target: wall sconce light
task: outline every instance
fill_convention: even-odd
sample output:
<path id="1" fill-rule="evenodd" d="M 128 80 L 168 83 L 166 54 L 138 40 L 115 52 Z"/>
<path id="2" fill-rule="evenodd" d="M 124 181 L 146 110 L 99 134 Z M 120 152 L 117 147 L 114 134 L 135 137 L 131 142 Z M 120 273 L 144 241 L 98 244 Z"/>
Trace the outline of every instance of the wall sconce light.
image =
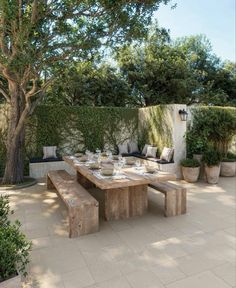
<path id="1" fill-rule="evenodd" d="M 184 109 L 180 110 L 179 109 L 179 113 L 181 120 L 182 121 L 187 121 L 188 116 L 188 112 Z"/>

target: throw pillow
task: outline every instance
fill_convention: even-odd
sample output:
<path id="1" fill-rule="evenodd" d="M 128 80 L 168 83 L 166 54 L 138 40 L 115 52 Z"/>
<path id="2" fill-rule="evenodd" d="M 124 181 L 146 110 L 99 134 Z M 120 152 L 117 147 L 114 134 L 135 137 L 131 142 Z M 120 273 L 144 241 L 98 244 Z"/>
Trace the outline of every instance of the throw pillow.
<path id="1" fill-rule="evenodd" d="M 157 147 L 148 146 L 147 149 L 146 157 L 148 157 L 155 158 L 156 156 L 157 151 Z"/>
<path id="2" fill-rule="evenodd" d="M 43 152 L 44 156 L 43 154 L 43 159 L 52 158 L 57 158 L 56 153 L 57 146 L 44 146 L 43 148 Z"/>
<path id="3" fill-rule="evenodd" d="M 120 144 L 118 145 L 119 153 L 120 154 L 128 154 L 128 144 L 126 143 L 122 143 L 124 144 Z"/>
<path id="4" fill-rule="evenodd" d="M 152 147 L 150 144 L 145 144 L 145 145 L 142 151 L 142 155 L 146 155 L 147 153 L 147 149 L 149 146 Z"/>
<path id="5" fill-rule="evenodd" d="M 173 148 L 164 147 L 160 157 L 161 160 L 167 160 L 165 161 L 169 162 L 171 161 L 173 156 L 174 150 Z"/>
<path id="6" fill-rule="evenodd" d="M 139 152 L 139 150 L 138 146 L 136 142 L 131 141 L 131 142 L 128 143 L 128 147 L 129 153 L 135 153 Z"/>

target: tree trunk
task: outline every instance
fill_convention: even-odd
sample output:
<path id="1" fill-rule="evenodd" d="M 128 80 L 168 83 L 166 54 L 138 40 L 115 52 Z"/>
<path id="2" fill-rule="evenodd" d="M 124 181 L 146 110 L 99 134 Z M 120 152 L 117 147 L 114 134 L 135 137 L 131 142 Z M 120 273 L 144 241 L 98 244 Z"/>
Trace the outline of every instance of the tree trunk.
<path id="1" fill-rule="evenodd" d="M 9 81 L 9 90 L 11 98 L 10 108 L 10 112 L 8 124 L 8 131 L 6 144 L 7 146 L 6 164 L 3 179 L 3 184 L 14 184 L 23 182 L 24 176 L 24 144 L 25 136 L 24 123 L 19 123 L 20 118 L 25 107 L 25 102 L 20 88 L 16 82 Z"/>

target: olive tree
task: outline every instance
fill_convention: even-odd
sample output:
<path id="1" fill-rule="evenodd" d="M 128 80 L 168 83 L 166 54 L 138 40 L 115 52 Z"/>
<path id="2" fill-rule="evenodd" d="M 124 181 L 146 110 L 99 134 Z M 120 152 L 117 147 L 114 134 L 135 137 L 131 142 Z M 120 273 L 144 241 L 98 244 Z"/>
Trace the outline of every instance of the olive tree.
<path id="1" fill-rule="evenodd" d="M 149 0 L 145 1 L 119 0 L 87 0 L 83 1 L 77 0 L 0 0 L 0 76 L 7 81 L 7 88 L 0 87 L 0 91 L 10 106 L 10 111 L 6 144 L 7 150 L 5 171 L 2 183 L 15 183 L 23 181 L 23 161 L 24 131 L 26 120 L 40 102 L 47 88 L 53 79 L 52 67 L 56 64 L 66 62 L 73 58 L 79 61 L 85 57 L 92 54 L 103 45 L 113 45 L 139 38 L 146 34 L 153 13 L 161 3 L 167 4 L 168 0 Z"/>

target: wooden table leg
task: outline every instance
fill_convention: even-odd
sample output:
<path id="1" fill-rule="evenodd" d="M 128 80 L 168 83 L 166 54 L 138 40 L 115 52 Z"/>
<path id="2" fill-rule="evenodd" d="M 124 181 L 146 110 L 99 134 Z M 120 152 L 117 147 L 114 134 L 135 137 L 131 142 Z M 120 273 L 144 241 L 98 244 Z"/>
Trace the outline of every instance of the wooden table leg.
<path id="1" fill-rule="evenodd" d="M 124 188 L 120 188 L 104 190 L 105 196 L 105 218 L 107 221 L 111 220 L 115 220 L 129 218 L 129 189 L 130 188 L 126 187 Z"/>
<path id="2" fill-rule="evenodd" d="M 147 195 L 147 185 L 140 185 L 136 186 L 132 186 L 123 188 L 110 189 L 104 190 L 105 196 L 105 219 L 109 221 L 109 220 L 113 220 L 124 219 L 136 216 L 140 216 L 146 213 L 147 209 L 148 200 Z"/>
<path id="3" fill-rule="evenodd" d="M 92 188 L 96 187 L 95 186 L 95 185 L 80 173 L 77 171 L 77 179 L 78 183 L 80 183 L 83 187 L 87 189 Z"/>
<path id="4" fill-rule="evenodd" d="M 146 213 L 147 212 L 148 202 L 148 195 L 147 197 L 148 186 L 146 185 L 140 185 L 136 186 L 133 186 L 129 187 L 129 217 L 140 216 Z"/>

